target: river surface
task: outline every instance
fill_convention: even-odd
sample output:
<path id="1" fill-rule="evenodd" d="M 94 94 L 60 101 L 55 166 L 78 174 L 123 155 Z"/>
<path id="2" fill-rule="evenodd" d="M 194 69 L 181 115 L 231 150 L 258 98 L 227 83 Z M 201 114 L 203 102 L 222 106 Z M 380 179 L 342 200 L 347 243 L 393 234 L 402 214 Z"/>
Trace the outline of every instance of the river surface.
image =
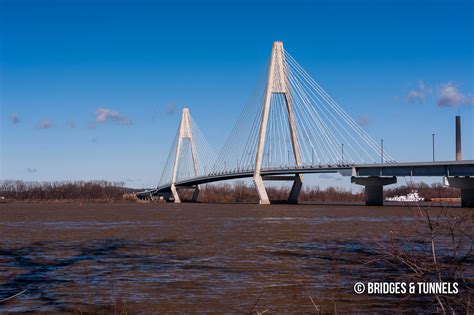
<path id="1" fill-rule="evenodd" d="M 27 289 L 24 293 L 6 303 L 0 303 L 0 312 L 126 312 L 130 313 L 173 312 L 253 313 L 266 311 L 270 313 L 321 313 L 346 312 L 423 311 L 433 300 L 429 297 L 370 296 L 354 294 L 353 287 L 356 282 L 385 281 L 397 278 L 402 270 L 371 265 L 370 261 L 388 245 L 394 235 L 406 239 L 413 250 L 429 252 L 430 248 L 419 241 L 419 209 L 415 207 L 379 207 L 323 205 L 280 205 L 262 206 L 251 204 L 148 204 L 10 203 L 0 205 L 0 300 Z M 470 211 L 452 208 L 451 212 Z"/>

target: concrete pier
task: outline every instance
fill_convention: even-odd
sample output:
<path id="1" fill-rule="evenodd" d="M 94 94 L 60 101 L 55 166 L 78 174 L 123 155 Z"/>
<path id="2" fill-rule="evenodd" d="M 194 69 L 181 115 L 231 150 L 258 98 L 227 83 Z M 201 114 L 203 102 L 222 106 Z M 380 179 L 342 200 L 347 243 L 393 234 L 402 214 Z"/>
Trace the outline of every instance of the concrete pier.
<path id="1" fill-rule="evenodd" d="M 181 203 L 181 201 L 180 197 L 178 193 L 179 190 L 193 190 L 192 198 L 191 201 L 196 202 L 198 198 L 200 190 L 198 185 L 182 186 L 178 186 L 172 185 L 171 187 L 171 191 L 174 201 L 174 203 Z"/>
<path id="2" fill-rule="evenodd" d="M 365 206 L 382 206 L 384 201 L 383 196 L 383 186 L 393 184 L 397 182 L 397 177 L 381 177 L 377 176 L 363 177 L 356 177 L 351 177 L 351 182 L 359 185 L 363 185 L 365 188 Z"/>
<path id="3" fill-rule="evenodd" d="M 257 189 L 257 193 L 259 194 L 259 204 L 270 204 L 270 201 L 266 192 L 263 182 L 263 180 L 272 181 L 294 181 L 288 198 L 288 204 L 297 204 L 299 195 L 303 184 L 303 175 L 296 174 L 294 175 L 287 175 L 289 176 L 283 175 L 278 176 L 272 175 L 262 176 L 255 178 L 254 176 L 254 183 L 256 187 L 261 187 L 261 189 Z"/>
<path id="4" fill-rule="evenodd" d="M 297 174 L 299 175 L 296 175 L 292 186 L 288 200 L 288 202 L 292 204 L 297 204 L 298 202 L 298 198 L 303 184 L 302 175 Z"/>
<path id="5" fill-rule="evenodd" d="M 461 189 L 461 206 L 467 208 L 474 208 L 474 177 L 445 177 L 445 183 L 452 187 L 456 188 Z"/>

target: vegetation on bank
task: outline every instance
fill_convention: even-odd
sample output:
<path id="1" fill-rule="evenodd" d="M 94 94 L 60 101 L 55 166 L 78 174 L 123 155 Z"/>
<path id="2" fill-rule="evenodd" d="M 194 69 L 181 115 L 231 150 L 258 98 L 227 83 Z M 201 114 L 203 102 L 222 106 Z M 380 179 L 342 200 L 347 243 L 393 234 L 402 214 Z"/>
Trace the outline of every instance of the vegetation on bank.
<path id="1" fill-rule="evenodd" d="M 243 181 L 238 181 L 233 185 L 225 183 L 223 184 L 205 185 L 201 186 L 198 200 L 202 202 L 258 202 L 258 196 L 254 186 L 245 184 Z M 331 201 L 362 201 L 364 198 L 363 192 L 356 192 L 340 187 L 331 187 L 324 189 L 317 187 L 303 187 L 299 197 L 299 201 L 318 201 L 322 202 Z M 270 199 L 277 201 L 283 201 L 288 199 L 290 187 L 279 187 L 271 186 L 266 188 Z M 190 200 L 192 196 L 192 191 L 187 191 L 183 190 L 180 194 L 183 200 Z"/>
<path id="2" fill-rule="evenodd" d="M 205 185 L 200 188 L 199 200 L 203 202 L 258 202 L 258 196 L 253 186 L 247 185 L 242 181 L 238 181 L 233 185 L 228 184 L 210 185 Z M 348 202 L 356 202 L 364 200 L 364 190 L 353 191 L 340 187 L 329 187 L 325 189 L 317 187 L 303 187 L 299 197 L 299 201 L 308 201 L 327 202 L 331 201 Z M 459 198 L 461 194 L 459 190 L 436 183 L 430 185 L 422 182 L 399 186 L 394 188 L 384 187 L 384 193 L 386 197 L 398 195 L 405 195 L 416 189 L 421 196 L 428 200 L 435 198 Z M 290 191 L 290 187 L 267 187 L 267 192 L 271 200 L 287 200 Z M 190 200 L 192 196 L 192 191 L 182 191 L 180 194 L 183 200 Z"/>
<path id="3" fill-rule="evenodd" d="M 31 182 L 16 180 L 4 180 L 0 182 L 0 196 L 8 200 L 31 201 L 62 201 L 73 200 L 109 202 L 114 201 L 121 201 L 124 194 L 131 192 L 132 190 L 125 187 L 123 182 L 110 182 L 102 180 L 94 181 L 73 181 Z"/>
<path id="4" fill-rule="evenodd" d="M 43 182 L 29 182 L 17 180 L 2 180 L 0 184 L 0 196 L 7 200 L 32 201 L 66 201 L 71 200 L 113 202 L 128 200 L 135 200 L 130 195 L 141 190 L 126 188 L 123 182 L 93 181 L 65 181 Z M 199 201 L 204 202 L 258 202 L 258 197 L 254 188 L 240 180 L 231 185 L 227 183 L 202 185 L 200 188 Z M 363 190 L 355 192 L 341 187 L 331 187 L 324 189 L 317 187 L 303 187 L 299 200 L 323 202 L 332 201 L 344 201 L 351 202 L 364 200 Z M 386 196 L 404 195 L 416 189 L 421 196 L 428 200 L 435 198 L 457 198 L 461 195 L 459 190 L 438 184 L 414 183 L 391 188 L 387 187 L 383 188 Z M 290 187 L 268 187 L 267 190 L 271 200 L 286 200 L 289 193 Z M 181 191 L 182 200 L 191 200 L 191 191 Z"/>
<path id="5" fill-rule="evenodd" d="M 401 223 L 398 228 L 388 231 L 389 242 L 381 239 L 377 241 L 378 249 L 363 259 L 363 263 L 375 274 L 381 270 L 389 270 L 392 275 L 388 280 L 403 283 L 421 283 L 426 285 L 433 284 L 442 284 L 450 286 L 457 282 L 458 294 L 444 294 L 435 290 L 430 294 L 425 294 L 426 304 L 425 313 L 452 314 L 473 314 L 474 283 L 473 274 L 473 244 L 474 212 L 470 211 L 461 214 L 452 212 L 445 208 L 439 213 L 433 212 L 427 207 L 418 207 L 418 211 L 414 212 L 414 220 L 409 228 Z M 421 296 L 418 294 L 405 294 L 400 300 L 399 313 L 410 312 L 410 300 Z"/>

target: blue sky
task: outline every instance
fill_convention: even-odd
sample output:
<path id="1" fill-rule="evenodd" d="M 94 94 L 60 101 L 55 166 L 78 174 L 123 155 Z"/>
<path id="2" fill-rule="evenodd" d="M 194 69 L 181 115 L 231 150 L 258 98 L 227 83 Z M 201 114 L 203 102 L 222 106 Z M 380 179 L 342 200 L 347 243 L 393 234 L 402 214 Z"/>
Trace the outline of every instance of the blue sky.
<path id="1" fill-rule="evenodd" d="M 218 152 L 267 64 L 273 40 L 282 40 L 290 53 L 355 119 L 363 121 L 365 129 L 377 140 L 383 138 L 386 149 L 399 161 L 431 160 L 431 134 L 436 133 L 437 160 L 451 160 L 454 156 L 454 116 L 462 115 L 464 159 L 474 159 L 474 3 L 470 1 L 207 1 L 14 1 L 0 0 L 0 34 L 1 178 L 26 180 L 101 179 L 124 181 L 132 187 L 156 186 L 179 122 L 181 107 L 188 106 L 194 119 Z M 316 177 L 312 183 L 343 185 L 342 181 Z"/>

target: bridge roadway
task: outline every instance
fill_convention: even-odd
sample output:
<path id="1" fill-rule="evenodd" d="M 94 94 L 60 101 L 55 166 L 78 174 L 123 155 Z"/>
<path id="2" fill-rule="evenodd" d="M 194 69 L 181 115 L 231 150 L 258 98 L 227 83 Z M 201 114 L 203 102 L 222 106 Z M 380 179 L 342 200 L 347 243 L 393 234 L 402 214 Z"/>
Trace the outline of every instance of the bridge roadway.
<path id="1" fill-rule="evenodd" d="M 373 205 L 383 203 L 382 188 L 385 185 L 396 183 L 396 177 L 403 176 L 415 177 L 424 176 L 442 176 L 447 178 L 450 186 L 461 189 L 462 199 L 463 206 L 474 206 L 474 160 L 463 160 L 459 161 L 412 162 L 399 163 L 353 164 L 317 165 L 313 166 L 289 167 L 282 167 L 271 169 L 263 169 L 261 174 L 269 179 L 273 176 L 272 180 L 278 180 L 279 176 L 284 180 L 284 175 L 322 173 L 339 173 L 344 176 L 351 176 L 351 182 L 366 186 L 366 204 Z M 227 180 L 246 178 L 252 177 L 254 173 L 252 169 L 244 171 L 236 171 L 217 174 L 213 174 L 180 181 L 175 184 L 177 188 L 182 188 L 193 187 L 203 184 Z M 137 194 L 139 197 L 154 196 L 171 191 L 171 183 L 152 190 L 144 191 Z"/>

